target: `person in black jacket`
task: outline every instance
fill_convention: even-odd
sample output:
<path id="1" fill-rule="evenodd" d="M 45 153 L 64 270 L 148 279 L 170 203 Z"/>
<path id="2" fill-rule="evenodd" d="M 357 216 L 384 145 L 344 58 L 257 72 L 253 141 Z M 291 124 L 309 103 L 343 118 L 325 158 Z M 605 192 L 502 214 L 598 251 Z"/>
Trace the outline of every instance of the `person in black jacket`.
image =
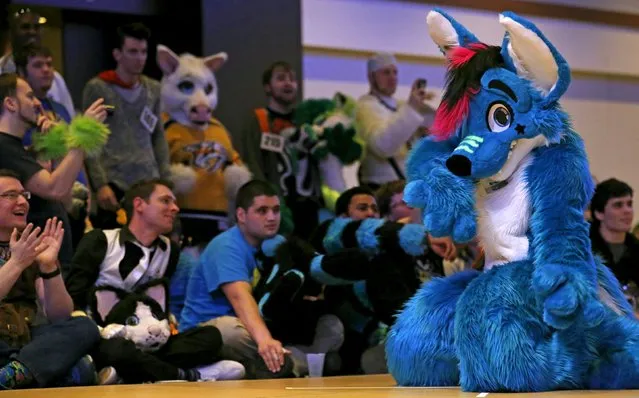
<path id="1" fill-rule="evenodd" d="M 633 190 L 629 185 L 616 179 L 609 179 L 597 185 L 591 204 L 591 212 L 593 216 L 590 233 L 593 252 L 602 257 L 605 263 L 612 271 L 622 285 L 630 288 L 639 286 L 639 240 L 630 233 L 632 226 L 634 213 L 633 208 Z"/>
<path id="2" fill-rule="evenodd" d="M 377 199 L 372 191 L 366 187 L 354 187 L 342 193 L 336 202 L 335 211 L 338 217 L 321 224 L 311 239 L 311 243 L 319 253 L 337 253 L 340 249 L 370 248 L 370 228 L 377 223 L 371 220 L 377 220 L 384 225 L 372 232 L 379 244 L 379 250 L 374 250 L 375 254 L 370 256 L 368 272 L 364 278 L 356 283 L 337 286 L 327 286 L 324 293 L 327 306 L 341 319 L 345 327 L 345 342 L 340 352 L 343 362 L 343 371 L 348 374 L 357 373 L 385 373 L 384 361 L 382 346 L 378 345 L 380 332 L 394 322 L 394 317 L 404 304 L 417 290 L 422 282 L 419 275 L 419 260 L 432 255 L 437 255 L 451 258 L 455 254 L 454 246 L 449 239 L 436 239 L 429 236 L 423 231 L 422 243 L 423 247 L 419 255 L 410 255 L 402 246 L 402 241 L 399 236 L 406 223 L 387 220 L 378 220 L 380 216 Z M 413 224 L 414 229 L 413 236 L 420 228 Z M 365 241 L 362 247 L 360 240 Z"/>

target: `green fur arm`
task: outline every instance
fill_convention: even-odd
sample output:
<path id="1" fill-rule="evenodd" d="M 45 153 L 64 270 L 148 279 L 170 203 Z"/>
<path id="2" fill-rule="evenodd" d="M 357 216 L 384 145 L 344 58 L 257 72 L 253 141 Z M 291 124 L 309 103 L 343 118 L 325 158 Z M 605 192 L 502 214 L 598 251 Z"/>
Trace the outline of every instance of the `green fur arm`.
<path id="1" fill-rule="evenodd" d="M 33 145 L 39 157 L 43 160 L 50 160 L 62 158 L 68 152 L 66 138 L 68 126 L 66 123 L 59 123 L 54 126 L 45 134 L 41 133 L 33 134 Z"/>
<path id="2" fill-rule="evenodd" d="M 104 123 L 99 122 L 92 118 L 85 116 L 76 116 L 73 120 L 69 127 L 66 141 L 68 148 L 76 148 L 81 149 L 89 155 L 94 155 L 98 153 L 106 143 L 110 133 L 110 131 Z"/>

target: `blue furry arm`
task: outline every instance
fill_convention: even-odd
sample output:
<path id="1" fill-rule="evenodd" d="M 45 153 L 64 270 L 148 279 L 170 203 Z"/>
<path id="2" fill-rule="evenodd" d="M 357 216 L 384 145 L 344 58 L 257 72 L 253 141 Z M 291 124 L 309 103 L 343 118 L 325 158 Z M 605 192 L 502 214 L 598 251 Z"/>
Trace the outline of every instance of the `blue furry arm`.
<path id="1" fill-rule="evenodd" d="M 474 183 L 470 180 L 455 176 L 445 166 L 446 161 L 459 142 L 457 136 L 446 141 L 438 142 L 428 137 L 419 141 L 417 145 L 412 149 L 406 164 L 408 183 L 404 192 L 404 201 L 411 206 L 422 209 L 424 227 L 435 237 L 442 237 L 451 236 L 456 242 L 467 242 L 474 238 L 476 231 L 476 215 L 474 193 L 475 189 Z"/>
<path id="2" fill-rule="evenodd" d="M 539 299 L 544 302 L 544 320 L 550 325 L 557 328 L 566 328 L 582 313 L 587 317 L 597 317 L 596 298 L 596 268 L 591 249 L 588 226 L 583 214 L 594 189 L 589 170 L 587 158 L 581 139 L 574 133 L 570 133 L 558 144 L 538 149 L 534 160 L 527 172 L 531 200 L 530 239 L 530 250 L 535 268 L 533 279 L 533 286 Z"/>

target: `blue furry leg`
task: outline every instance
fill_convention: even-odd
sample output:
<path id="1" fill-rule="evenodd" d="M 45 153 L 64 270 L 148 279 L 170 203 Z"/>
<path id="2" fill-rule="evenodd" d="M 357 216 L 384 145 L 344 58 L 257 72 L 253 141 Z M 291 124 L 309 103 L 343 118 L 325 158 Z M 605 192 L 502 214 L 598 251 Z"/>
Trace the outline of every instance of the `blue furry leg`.
<path id="1" fill-rule="evenodd" d="M 418 291 L 407 303 L 389 332 L 386 342 L 386 354 L 388 369 L 400 386 L 459 386 L 459 371 L 453 333 L 455 312 L 457 302 L 469 283 L 480 274 L 475 271 L 466 271 L 444 278 L 436 278 L 425 284 Z"/>
<path id="2" fill-rule="evenodd" d="M 635 320 L 610 311 L 590 339 L 597 344 L 598 357 L 592 364 L 588 389 L 639 389 L 639 323 Z"/>
<path id="3" fill-rule="evenodd" d="M 618 281 L 611 271 L 597 259 L 598 280 L 600 288 L 600 297 L 603 290 L 607 296 L 602 301 L 608 306 L 603 322 L 594 330 L 592 339 L 597 345 L 598 358 L 594 361 L 590 370 L 588 389 L 639 389 L 639 322 L 635 319 L 633 310 L 626 301 Z"/>
<path id="4" fill-rule="evenodd" d="M 584 388 L 586 384 L 584 378 L 594 357 L 595 350 L 588 340 L 586 331 L 579 325 L 562 330 L 553 329 L 543 321 L 543 304 L 537 302 L 531 284 L 533 266 L 530 261 L 522 261 L 495 267 L 483 274 L 469 285 L 459 301 L 455 321 L 455 340 L 460 360 L 461 386 L 464 391 L 487 392 L 529 392 Z"/>

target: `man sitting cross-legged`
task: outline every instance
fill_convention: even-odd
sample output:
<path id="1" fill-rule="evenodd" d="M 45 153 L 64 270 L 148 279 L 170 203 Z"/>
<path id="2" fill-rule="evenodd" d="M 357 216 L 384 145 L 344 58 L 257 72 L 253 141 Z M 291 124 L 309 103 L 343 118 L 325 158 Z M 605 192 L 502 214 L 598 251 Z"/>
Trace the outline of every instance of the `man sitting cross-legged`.
<path id="1" fill-rule="evenodd" d="M 99 339 L 98 329 L 93 321 L 85 317 L 71 318 L 73 306 L 61 276 L 58 256 L 64 233 L 62 223 L 55 218 L 47 220 L 44 231 L 26 223 L 29 206 L 30 193 L 25 191 L 16 173 L 8 170 L 0 170 L 0 367 L 0 389 L 12 389 L 72 385 L 95 385 L 97 377 L 91 358 L 87 355 Z"/>
<path id="2" fill-rule="evenodd" d="M 128 224 L 121 228 L 109 230 L 94 229 L 83 237 L 75 254 L 67 282 L 76 310 L 85 311 L 94 288 L 107 286 L 128 292 L 132 292 L 144 285 L 163 279 L 170 279 L 175 270 L 179 255 L 179 246 L 164 235 L 170 233 L 179 210 L 170 183 L 158 179 L 135 183 L 124 195 L 123 206 L 126 212 Z M 215 380 L 243 378 L 244 370 L 241 364 L 231 361 L 216 362 L 222 347 L 220 331 L 216 327 L 208 326 L 171 336 L 160 350 L 152 353 L 140 351 L 132 341 L 119 337 L 101 341 L 94 355 L 97 366 L 104 369 L 99 376 L 101 384 L 111 384 L 120 377 L 123 381 L 132 383 L 168 380 Z M 94 319 L 100 321 L 99 314 L 93 314 Z"/>
<path id="3" fill-rule="evenodd" d="M 236 215 L 238 224 L 215 237 L 204 250 L 193 270 L 188 283 L 185 302 L 179 330 L 187 331 L 200 325 L 213 325 L 220 329 L 224 343 L 222 354 L 224 358 L 241 362 L 247 369 L 247 377 L 260 379 L 289 377 L 293 375 L 293 359 L 289 356 L 290 351 L 284 348 L 282 342 L 272 335 L 261 314 L 253 294 L 256 270 L 261 269 L 257 258 L 261 244 L 266 240 L 276 236 L 280 225 L 280 202 L 276 192 L 269 183 L 259 180 L 253 180 L 243 185 L 238 192 L 236 200 Z"/>

